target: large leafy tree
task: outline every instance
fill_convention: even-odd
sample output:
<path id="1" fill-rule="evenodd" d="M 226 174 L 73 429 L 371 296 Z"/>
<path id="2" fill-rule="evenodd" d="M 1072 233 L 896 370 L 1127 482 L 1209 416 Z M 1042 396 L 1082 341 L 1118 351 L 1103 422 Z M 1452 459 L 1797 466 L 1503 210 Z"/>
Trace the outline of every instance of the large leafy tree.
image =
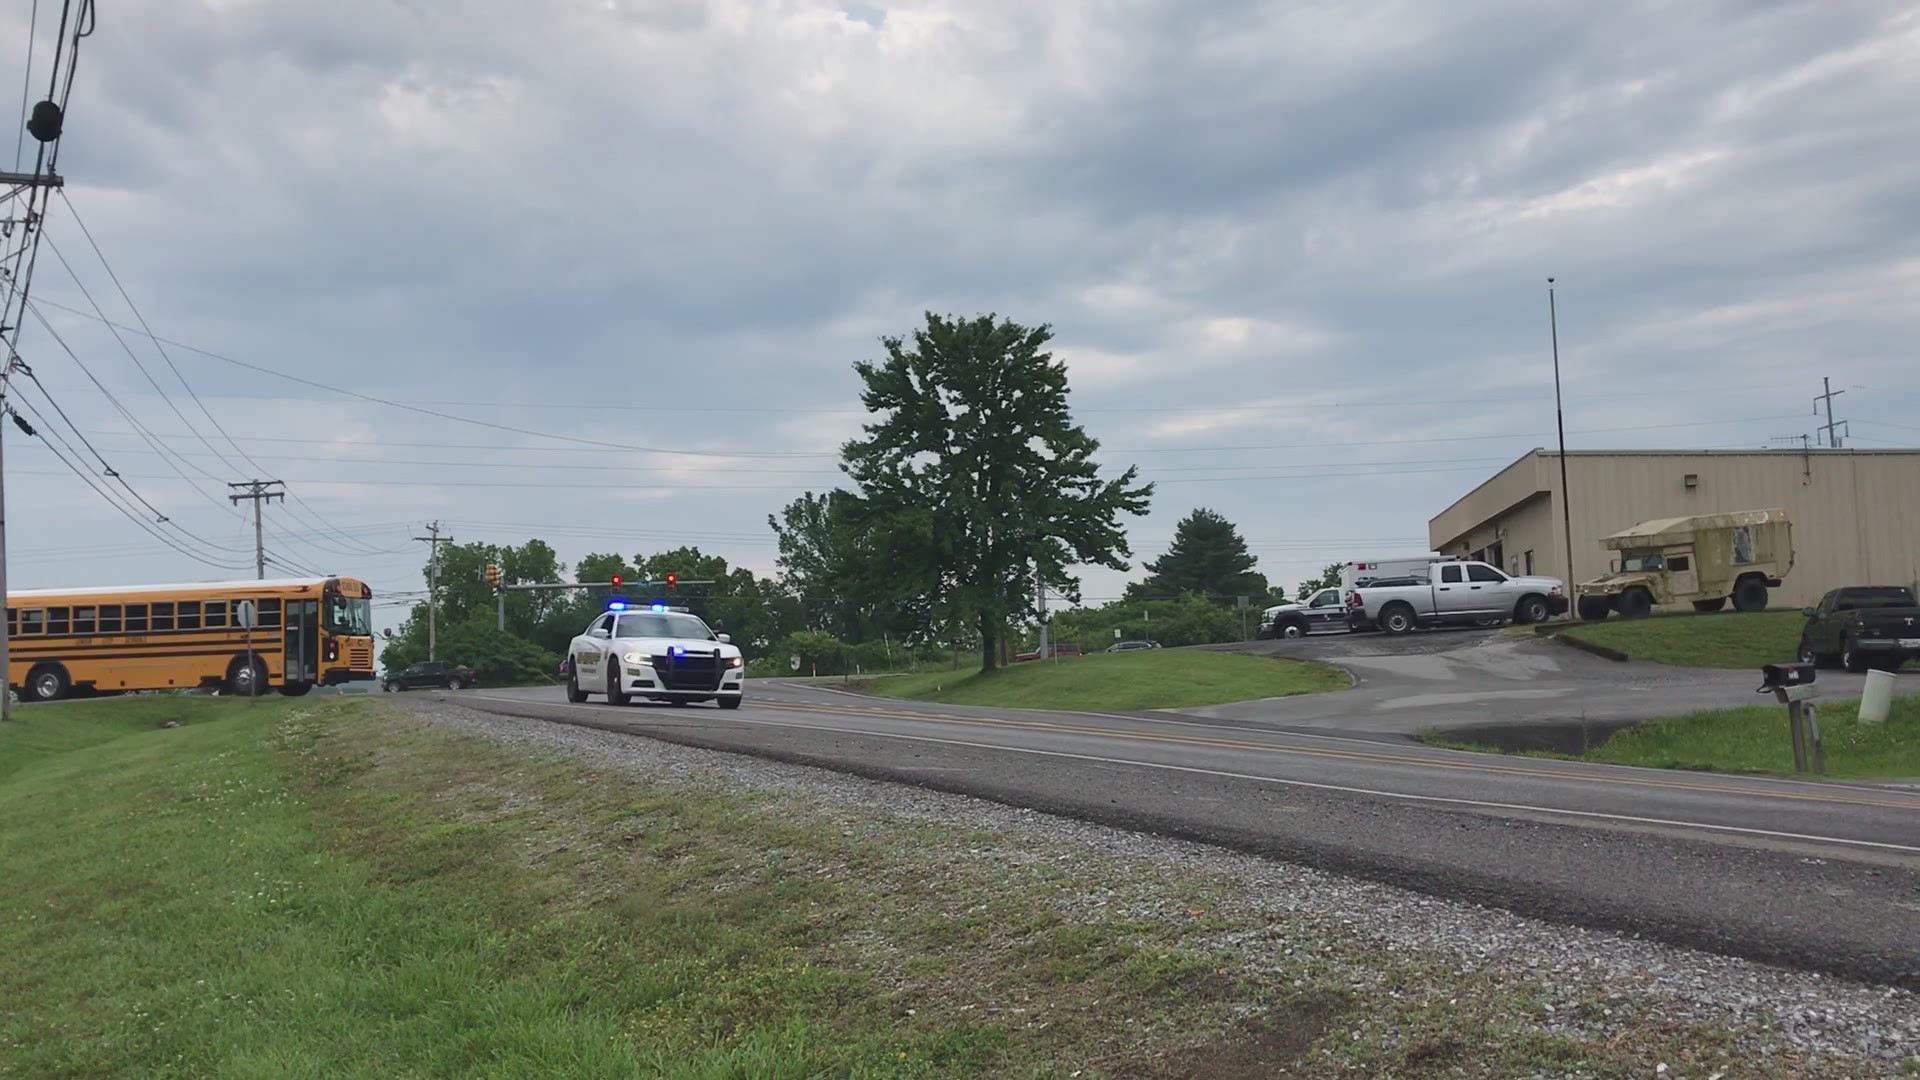
<path id="1" fill-rule="evenodd" d="M 1253 569 L 1257 561 L 1234 525 L 1223 516 L 1207 508 L 1197 508 L 1179 523 L 1167 552 L 1147 566 L 1149 574 L 1145 581 L 1129 587 L 1130 597 L 1174 597 L 1190 593 L 1216 599 L 1242 596 L 1264 598 L 1268 591 L 1267 580 Z"/>
<path id="2" fill-rule="evenodd" d="M 1093 457 L 1099 444 L 1070 418 L 1066 367 L 1044 348 L 1053 336 L 1047 326 L 1030 328 L 990 315 L 960 320 L 929 313 L 910 339 L 884 338 L 885 360 L 854 365 L 865 386 L 861 401 L 875 417 L 843 450 L 843 467 L 858 486 L 869 526 L 887 538 L 886 569 L 921 599 L 932 622 L 976 625 L 982 645 L 983 669 L 992 670 L 1006 629 L 1033 614 L 1036 575 L 1052 588 L 1077 599 L 1078 581 L 1067 569 L 1083 562 L 1125 571 L 1128 548 L 1120 518 L 1145 513 L 1153 486 L 1137 482 L 1137 469 L 1103 480 Z"/>
<path id="3" fill-rule="evenodd" d="M 802 607 L 806 626 L 853 644 L 890 638 L 911 639 L 927 627 L 931 579 L 923 563 L 919 573 L 901 576 L 891 569 L 891 537 L 871 520 L 866 503 L 851 492 L 837 489 L 823 494 L 805 493 L 768 519 L 778 541 L 778 564 L 784 582 Z"/>

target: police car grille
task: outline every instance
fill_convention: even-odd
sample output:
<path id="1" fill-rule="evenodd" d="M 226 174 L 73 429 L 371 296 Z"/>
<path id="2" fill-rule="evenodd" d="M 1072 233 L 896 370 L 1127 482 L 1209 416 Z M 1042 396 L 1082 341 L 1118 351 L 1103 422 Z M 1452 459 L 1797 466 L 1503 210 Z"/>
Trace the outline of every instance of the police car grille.
<path id="1" fill-rule="evenodd" d="M 685 653 L 673 656 L 655 656 L 652 662 L 659 685 L 665 689 L 698 690 L 715 690 L 720 684 L 724 670 L 717 654 Z"/>

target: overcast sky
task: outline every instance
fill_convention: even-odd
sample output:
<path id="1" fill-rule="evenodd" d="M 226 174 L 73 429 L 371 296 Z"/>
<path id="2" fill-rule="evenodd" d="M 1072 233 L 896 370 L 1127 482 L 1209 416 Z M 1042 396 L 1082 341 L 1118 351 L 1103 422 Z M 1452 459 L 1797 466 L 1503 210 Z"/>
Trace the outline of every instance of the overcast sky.
<path id="1" fill-rule="evenodd" d="M 1425 549 L 1427 518 L 1554 431 L 1545 277 L 1556 275 L 1570 446 L 1752 447 L 1815 429 L 1811 398 L 1831 375 L 1858 447 L 1920 443 L 1920 8 L 1894 2 L 1398 3 L 662 0 L 269 3 L 265 0 L 115 1 L 84 43 L 61 158 L 72 206 L 55 201 L 46 234 L 110 318 L 135 321 L 75 221 L 84 221 L 155 334 L 305 380 L 491 423 L 696 455 L 595 450 L 370 403 L 123 334 L 55 306 L 43 313 L 123 407 L 182 457 L 160 456 L 36 322 L 21 351 L 73 421 L 142 495 L 245 572 L 208 568 L 160 545 L 66 471 L 41 441 L 6 435 L 8 546 L 14 587 L 251 576 L 251 523 L 225 507 L 225 481 L 266 470 L 303 500 L 268 508 L 269 547 L 293 565 L 362 574 L 384 594 L 420 588 L 421 526 L 441 518 L 458 541 L 548 539 L 565 557 L 693 544 L 771 573 L 769 511 L 836 482 L 835 449 L 861 422 L 851 366 L 931 309 L 1053 324 L 1078 411 L 1115 469 L 1133 463 L 1159 485 L 1151 514 L 1130 527 L 1137 556 L 1155 556 L 1195 505 L 1238 522 L 1269 576 L 1292 584 L 1332 560 Z M 20 86 L 31 0 L 0 1 L 0 87 Z M 34 284 L 48 304 L 93 310 L 49 248 Z M 58 2 L 40 0 L 34 83 L 44 78 Z M 1128 576 L 1097 569 L 1084 576 L 1089 599 L 1115 596 Z M 168 366 L 169 361 L 252 462 L 218 436 Z"/>

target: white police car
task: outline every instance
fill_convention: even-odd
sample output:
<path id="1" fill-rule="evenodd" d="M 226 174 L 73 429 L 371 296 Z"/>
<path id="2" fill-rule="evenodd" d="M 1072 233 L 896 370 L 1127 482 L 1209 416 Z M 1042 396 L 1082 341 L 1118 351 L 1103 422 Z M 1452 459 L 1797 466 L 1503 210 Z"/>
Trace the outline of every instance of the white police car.
<path id="1" fill-rule="evenodd" d="M 612 705 L 626 705 L 636 696 L 680 705 L 716 700 L 721 708 L 738 709 L 744 696 L 744 658 L 725 634 L 716 634 L 697 616 L 659 604 L 635 608 L 617 600 L 570 644 L 567 682 L 568 700 L 579 704 L 595 693 L 604 694 Z"/>

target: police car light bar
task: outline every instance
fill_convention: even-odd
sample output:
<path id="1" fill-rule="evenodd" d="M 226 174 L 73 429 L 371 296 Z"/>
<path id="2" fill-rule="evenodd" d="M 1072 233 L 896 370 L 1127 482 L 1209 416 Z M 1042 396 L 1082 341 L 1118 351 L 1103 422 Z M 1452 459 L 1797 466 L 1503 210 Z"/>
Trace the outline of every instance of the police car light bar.
<path id="1" fill-rule="evenodd" d="M 608 601 L 607 608 L 610 611 L 624 611 L 627 607 L 627 603 L 621 599 L 613 599 Z"/>

